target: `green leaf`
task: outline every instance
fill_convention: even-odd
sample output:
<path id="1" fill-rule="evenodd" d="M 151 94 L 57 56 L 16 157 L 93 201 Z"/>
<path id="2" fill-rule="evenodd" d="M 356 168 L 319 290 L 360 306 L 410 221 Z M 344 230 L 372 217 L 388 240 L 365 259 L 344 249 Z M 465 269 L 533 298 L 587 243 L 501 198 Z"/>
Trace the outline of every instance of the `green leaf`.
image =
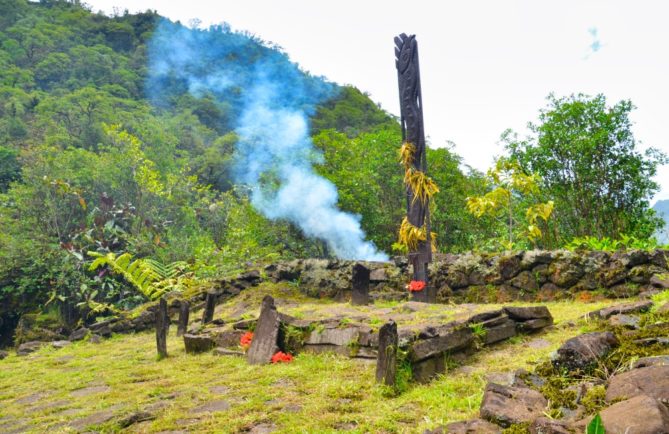
<path id="1" fill-rule="evenodd" d="M 588 425 L 586 430 L 586 434 L 606 434 L 605 429 L 602 423 L 601 417 L 599 413 L 598 412 Z"/>

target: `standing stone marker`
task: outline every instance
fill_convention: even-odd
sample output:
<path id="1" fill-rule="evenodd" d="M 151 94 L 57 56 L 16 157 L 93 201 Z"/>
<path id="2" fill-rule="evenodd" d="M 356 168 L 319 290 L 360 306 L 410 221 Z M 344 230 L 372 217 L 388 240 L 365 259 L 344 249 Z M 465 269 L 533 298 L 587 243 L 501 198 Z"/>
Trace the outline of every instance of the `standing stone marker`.
<path id="1" fill-rule="evenodd" d="M 208 291 L 206 295 L 205 307 L 203 312 L 202 325 L 204 325 L 212 321 L 213 319 L 216 302 L 216 295 Z"/>
<path id="2" fill-rule="evenodd" d="M 188 323 L 189 319 L 190 308 L 190 304 L 187 300 L 182 300 L 180 306 L 177 330 L 177 336 L 182 336 L 187 330 Z"/>
<path id="3" fill-rule="evenodd" d="M 376 373 L 376 382 L 390 386 L 394 386 L 396 381 L 397 359 L 398 335 L 397 326 L 395 322 L 391 320 L 380 328 L 379 333 L 379 342 L 377 362 Z"/>
<path id="4" fill-rule="evenodd" d="M 247 362 L 250 364 L 262 364 L 269 363 L 272 357 L 279 349 L 277 343 L 279 337 L 280 323 L 280 316 L 275 306 L 274 299 L 268 295 L 263 298 L 260 315 L 257 322 L 252 342 L 247 354 Z"/>
<path id="5" fill-rule="evenodd" d="M 353 267 L 352 280 L 352 295 L 351 304 L 356 305 L 367 305 L 369 302 L 369 294 L 370 270 L 360 263 L 356 263 Z"/>
<path id="6" fill-rule="evenodd" d="M 170 319 L 169 321 L 167 302 L 164 298 L 160 298 L 159 307 L 156 313 L 156 339 L 158 356 L 162 359 L 168 356 L 167 351 L 167 335 Z"/>

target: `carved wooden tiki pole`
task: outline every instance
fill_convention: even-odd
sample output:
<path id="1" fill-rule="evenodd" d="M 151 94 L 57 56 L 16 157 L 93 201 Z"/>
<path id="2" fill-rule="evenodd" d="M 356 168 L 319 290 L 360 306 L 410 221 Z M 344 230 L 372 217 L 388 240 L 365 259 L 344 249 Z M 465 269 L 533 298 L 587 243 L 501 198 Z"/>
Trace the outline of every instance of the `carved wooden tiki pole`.
<path id="1" fill-rule="evenodd" d="M 417 43 L 414 35 L 408 36 L 404 33 L 394 38 L 396 65 L 398 75 L 403 146 L 402 154 L 406 172 L 405 182 L 406 186 L 407 214 L 401 230 L 406 234 L 412 233 L 416 234 L 421 233 L 421 237 L 414 236 L 411 243 L 407 243 L 409 250 L 409 260 L 413 267 L 413 281 L 424 282 L 425 288 L 421 290 L 412 292 L 414 300 L 428 302 L 435 302 L 435 294 L 428 282 L 428 265 L 432 259 L 432 246 L 429 207 L 429 195 L 419 192 L 415 192 L 409 177 L 427 179 L 426 174 L 427 170 L 422 105 L 420 78 Z"/>

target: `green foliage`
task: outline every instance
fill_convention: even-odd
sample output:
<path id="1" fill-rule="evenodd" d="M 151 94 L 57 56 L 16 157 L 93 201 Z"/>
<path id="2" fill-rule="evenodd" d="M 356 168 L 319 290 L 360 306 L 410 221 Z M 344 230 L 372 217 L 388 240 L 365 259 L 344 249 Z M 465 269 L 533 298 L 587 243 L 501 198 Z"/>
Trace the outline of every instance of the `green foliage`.
<path id="1" fill-rule="evenodd" d="M 586 429 L 586 434 L 606 434 L 606 432 L 601 419 L 601 417 L 598 412 L 587 426 Z"/>
<path id="2" fill-rule="evenodd" d="M 619 239 L 612 239 L 608 237 L 597 238 L 593 236 L 575 237 L 572 241 L 565 245 L 565 248 L 572 251 L 579 250 L 590 250 L 613 251 L 628 249 L 653 250 L 659 247 L 657 241 L 653 238 L 640 239 L 630 235 L 621 234 Z"/>
<path id="3" fill-rule="evenodd" d="M 533 135 L 522 141 L 509 130 L 502 137 L 511 156 L 519 161 L 523 169 L 541 176 L 544 184 L 543 194 L 556 202 L 555 235 L 550 241 L 555 245 L 575 237 L 590 236 L 615 238 L 622 232 L 643 239 L 651 236 L 662 223 L 649 207 L 649 200 L 660 188 L 653 179 L 659 166 L 666 162 L 666 156 L 655 148 L 648 148 L 643 154 L 637 150 L 637 143 L 632 132 L 629 116 L 634 107 L 630 101 L 623 100 L 609 107 L 603 95 L 589 96 L 580 94 L 561 98 L 549 95 L 547 107 L 540 112 L 538 123 L 529 125 Z"/>
<path id="4" fill-rule="evenodd" d="M 544 203 L 537 203 L 540 192 L 540 178 L 535 174 L 526 174 L 520 167 L 517 161 L 503 158 L 499 158 L 496 162 L 495 167 L 488 171 L 487 178 L 490 191 L 481 196 L 469 196 L 466 203 L 468 211 L 480 219 L 485 215 L 494 217 L 505 227 L 506 237 L 500 236 L 498 240 L 501 246 L 508 250 L 518 246 L 518 239 L 530 241 L 534 246 L 543 236 L 542 226 L 545 229 L 554 209 L 554 202 L 550 200 Z"/>

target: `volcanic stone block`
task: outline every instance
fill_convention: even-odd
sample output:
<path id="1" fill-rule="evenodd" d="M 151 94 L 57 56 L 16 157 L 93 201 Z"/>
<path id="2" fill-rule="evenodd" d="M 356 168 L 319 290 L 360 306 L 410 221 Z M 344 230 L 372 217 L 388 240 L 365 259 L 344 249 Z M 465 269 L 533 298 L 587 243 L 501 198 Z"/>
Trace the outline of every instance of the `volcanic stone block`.
<path id="1" fill-rule="evenodd" d="M 497 424 L 503 427 L 508 427 L 513 424 L 528 422 L 532 421 L 543 415 L 547 405 L 547 400 L 537 391 L 527 388 L 521 388 L 509 386 L 504 386 L 493 383 L 488 383 L 482 401 L 480 409 L 480 415 L 484 419 Z"/>
<path id="2" fill-rule="evenodd" d="M 180 305 L 178 322 L 177 331 L 177 336 L 182 336 L 186 332 L 189 320 L 190 308 L 190 302 L 183 300 Z"/>
<path id="3" fill-rule="evenodd" d="M 159 302 L 159 306 L 156 315 L 156 321 L 155 325 L 156 331 L 156 336 L 157 350 L 159 358 L 163 358 L 167 357 L 167 337 L 170 321 L 168 311 L 167 301 L 162 297 Z"/>
<path id="4" fill-rule="evenodd" d="M 354 305 L 367 305 L 369 301 L 370 270 L 360 263 L 356 263 L 353 267 L 352 280 L 352 296 L 351 303 Z"/>
<path id="5" fill-rule="evenodd" d="M 274 299 L 268 295 L 263 299 L 260 313 L 252 342 L 247 354 L 247 361 L 251 364 L 260 364 L 269 363 L 272 357 L 279 349 L 278 342 L 280 327 L 280 316 L 275 306 Z"/>
<path id="6" fill-rule="evenodd" d="M 571 434 L 572 432 L 569 428 L 566 422 L 546 417 L 540 417 L 531 424 L 529 428 L 529 434 Z"/>
<path id="7" fill-rule="evenodd" d="M 646 300 L 633 303 L 628 303 L 620 305 L 617 305 L 602 309 L 598 311 L 599 318 L 606 319 L 614 315 L 623 314 L 638 313 L 647 311 L 653 306 L 653 302 L 650 300 Z"/>
<path id="8" fill-rule="evenodd" d="M 508 318 L 501 322 L 497 319 L 489 320 L 495 323 L 492 326 L 483 322 L 483 326 L 486 331 L 483 341 L 484 345 L 488 345 L 507 339 L 516 335 L 516 323 Z"/>
<path id="9" fill-rule="evenodd" d="M 380 328 L 379 333 L 379 345 L 376 370 L 376 382 L 390 386 L 394 386 L 396 380 L 397 358 L 397 352 L 399 340 L 396 323 L 391 320 Z"/>
<path id="10" fill-rule="evenodd" d="M 434 338 L 422 340 L 415 342 L 411 349 L 411 358 L 412 362 L 420 361 L 448 351 L 456 351 L 470 346 L 473 341 L 473 334 L 470 328 L 462 325 L 455 327 L 452 330 Z"/>
<path id="11" fill-rule="evenodd" d="M 506 314 L 513 320 L 518 321 L 525 321 L 534 319 L 549 318 L 553 319 L 547 307 L 543 306 L 515 307 L 510 306 L 503 309 Z"/>
<path id="12" fill-rule="evenodd" d="M 636 369 L 613 376 L 610 380 L 606 393 L 606 400 L 610 402 L 622 398 L 630 398 L 641 395 L 646 395 L 664 402 L 669 403 L 669 366 L 658 365 L 656 366 L 650 366 Z"/>
<path id="13" fill-rule="evenodd" d="M 438 375 L 446 372 L 445 356 L 443 352 L 433 356 L 433 357 L 413 363 L 412 364 L 412 377 L 415 382 L 422 383 L 427 383 L 432 379 Z"/>
<path id="14" fill-rule="evenodd" d="M 502 431 L 500 427 L 482 419 L 475 419 L 471 420 L 463 421 L 449 424 L 445 427 L 445 430 L 440 428 L 437 430 L 431 432 L 431 434 L 474 434 L 500 434 Z"/>
<path id="15" fill-rule="evenodd" d="M 209 351 L 215 347 L 215 342 L 210 336 L 202 335 L 196 335 L 187 333 L 183 335 L 185 347 L 185 351 L 190 354 L 200 353 Z"/>
<path id="16" fill-rule="evenodd" d="M 600 358 L 605 356 L 610 350 L 619 345 L 619 342 L 613 333 L 609 332 L 595 332 L 580 335 L 568 340 L 558 349 L 556 358 L 552 363 L 557 367 L 566 367 L 571 370 L 583 369 L 595 362 Z"/>
<path id="17" fill-rule="evenodd" d="M 311 332 L 305 342 L 305 344 L 312 345 L 324 345 L 328 344 L 330 345 L 347 346 L 352 342 L 357 342 L 359 335 L 359 329 L 355 327 L 342 328 L 344 329 L 334 328 L 326 328 L 321 331 L 315 330 Z"/>
<path id="18" fill-rule="evenodd" d="M 652 397 L 641 395 L 615 404 L 605 409 L 600 412 L 602 423 L 607 433 L 661 434 L 669 433 L 669 410 L 660 402 Z"/>
<path id="19" fill-rule="evenodd" d="M 536 318 L 538 319 L 533 319 L 522 322 L 516 323 L 518 332 L 531 333 L 540 330 L 553 324 L 552 318 Z"/>
<path id="20" fill-rule="evenodd" d="M 216 302 L 216 295 L 211 292 L 207 292 L 206 296 L 205 307 L 203 313 L 202 324 L 204 325 L 212 321 L 213 319 Z"/>

